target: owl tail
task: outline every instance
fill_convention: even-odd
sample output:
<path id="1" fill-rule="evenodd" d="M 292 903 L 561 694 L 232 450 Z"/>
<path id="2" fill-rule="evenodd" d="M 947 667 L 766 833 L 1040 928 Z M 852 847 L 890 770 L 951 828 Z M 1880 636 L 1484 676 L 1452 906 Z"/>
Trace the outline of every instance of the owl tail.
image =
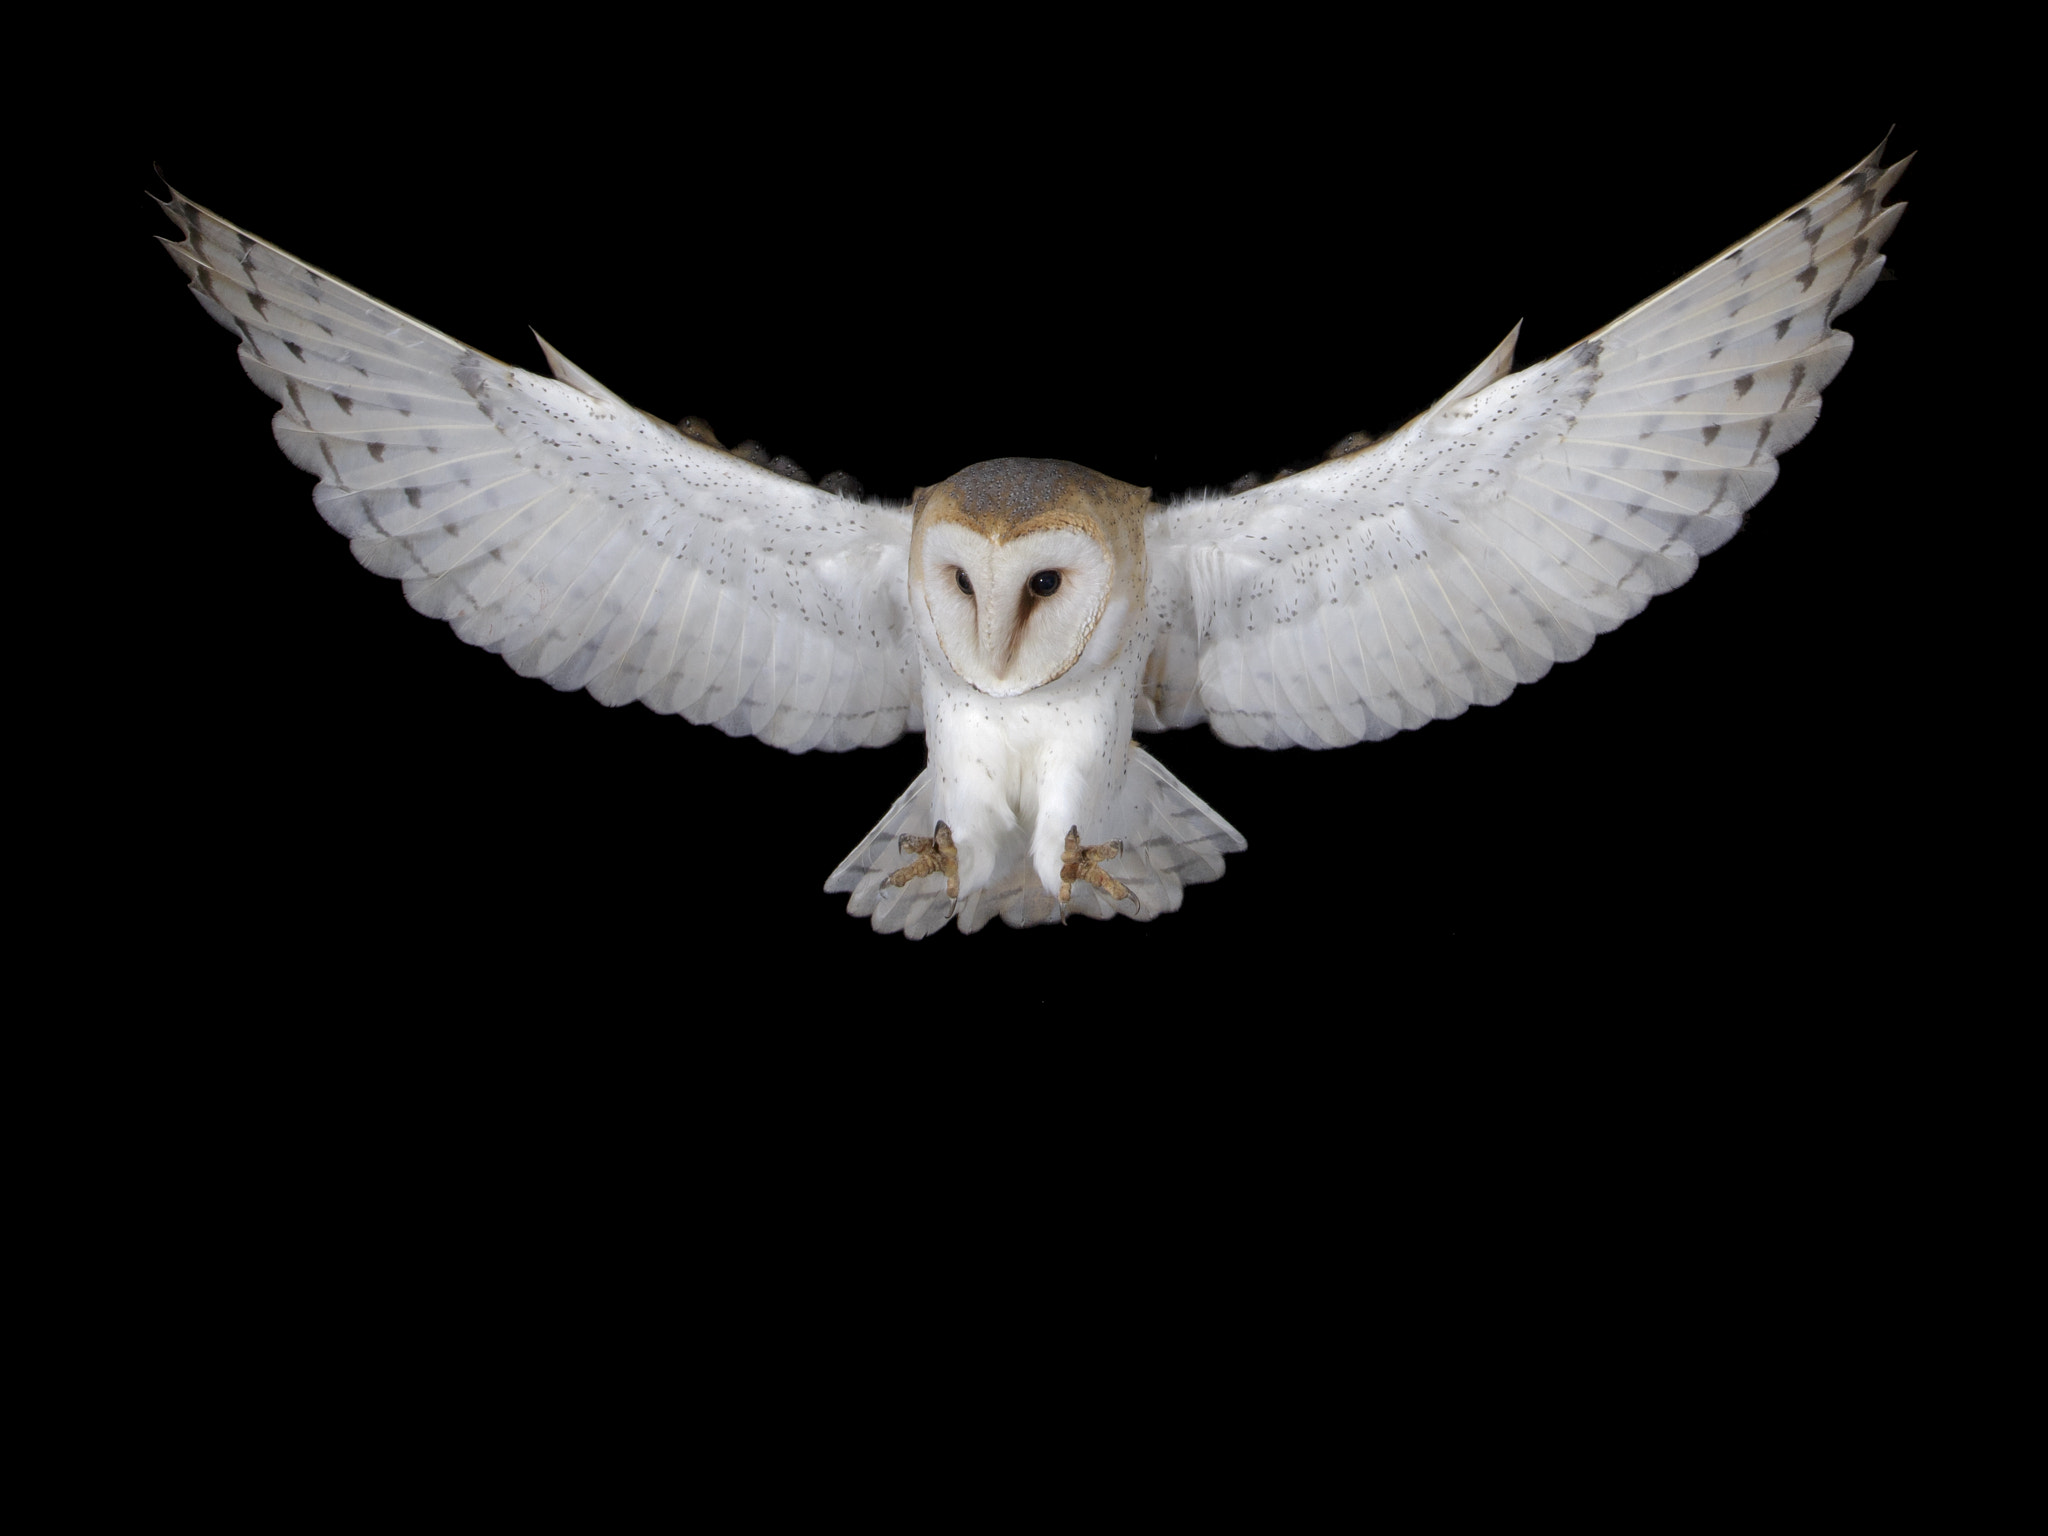
<path id="1" fill-rule="evenodd" d="M 935 823 L 931 773 L 927 767 L 827 881 L 828 892 L 852 892 L 847 911 L 855 916 L 870 916 L 876 930 L 923 938 L 957 917 L 962 932 L 972 932 L 997 916 L 1016 927 L 1061 920 L 1057 897 L 1044 889 L 1031 865 L 1024 838 L 1002 852 L 995 877 L 982 888 L 951 900 L 939 875 L 927 875 L 898 888 L 885 883 L 892 872 L 910 861 L 898 842 L 903 835 L 931 837 Z M 1121 913 L 1144 921 L 1179 908 L 1185 886 L 1221 878 L 1225 854 L 1244 851 L 1244 838 L 1154 758 L 1133 743 L 1121 811 L 1088 836 L 1122 840 L 1125 852 L 1106 867 L 1137 897 L 1137 907 L 1112 901 L 1093 886 L 1076 884 L 1068 914 L 1104 919 Z"/>

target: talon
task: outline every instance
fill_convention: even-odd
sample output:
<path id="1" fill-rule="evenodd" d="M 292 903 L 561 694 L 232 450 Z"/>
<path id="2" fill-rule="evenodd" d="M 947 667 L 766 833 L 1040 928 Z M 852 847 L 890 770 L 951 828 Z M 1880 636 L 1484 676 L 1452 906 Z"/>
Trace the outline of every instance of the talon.
<path id="1" fill-rule="evenodd" d="M 949 826 L 940 820 L 936 823 L 934 836 L 929 838 L 907 834 L 899 835 L 899 852 L 916 855 L 913 862 L 893 871 L 884 883 L 900 889 L 912 880 L 935 872 L 945 874 L 947 897 L 958 900 L 958 860 L 956 846 Z"/>
<path id="2" fill-rule="evenodd" d="M 1139 906 L 1137 899 L 1123 883 L 1097 866 L 1121 856 L 1123 849 L 1122 841 L 1084 847 L 1080 841 L 1077 825 L 1067 832 L 1063 849 L 1064 861 L 1060 873 L 1059 899 L 1063 907 L 1071 901 L 1073 881 L 1082 880 L 1102 891 L 1113 901 L 1130 900 L 1135 908 Z"/>

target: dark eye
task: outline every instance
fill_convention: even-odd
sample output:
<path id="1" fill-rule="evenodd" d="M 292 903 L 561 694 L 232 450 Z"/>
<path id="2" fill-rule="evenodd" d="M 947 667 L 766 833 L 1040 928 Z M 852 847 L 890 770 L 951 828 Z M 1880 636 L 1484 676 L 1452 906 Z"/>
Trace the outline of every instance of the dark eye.
<path id="1" fill-rule="evenodd" d="M 965 571 L 956 569 L 956 583 L 961 592 L 972 597 L 974 589 Z"/>
<path id="2" fill-rule="evenodd" d="M 1028 584 L 1028 589 L 1034 596 L 1042 598 L 1051 596 L 1060 588 L 1061 576 L 1057 570 L 1042 570 L 1031 577 Z"/>

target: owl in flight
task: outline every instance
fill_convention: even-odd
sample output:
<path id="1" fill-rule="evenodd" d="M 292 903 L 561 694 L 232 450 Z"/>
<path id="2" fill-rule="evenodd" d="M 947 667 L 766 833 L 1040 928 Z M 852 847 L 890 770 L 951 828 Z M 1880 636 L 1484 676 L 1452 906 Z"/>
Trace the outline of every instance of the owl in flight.
<path id="1" fill-rule="evenodd" d="M 481 354 L 260 241 L 173 192 L 165 208 L 186 238 L 166 245 L 209 314 L 240 337 L 243 367 L 280 406 L 273 431 L 291 460 L 319 478 L 314 502 L 371 571 L 402 580 L 409 602 L 527 674 L 800 751 L 877 745 L 922 729 L 928 764 L 826 883 L 878 929 L 918 937 L 944 927 L 1167 913 L 1245 842 L 1131 735 L 1206 721 L 1228 743 L 1266 747 L 1350 745 L 1498 702 L 1684 581 L 1773 483 L 1777 455 L 1803 438 L 1852 343 L 1830 323 L 1869 292 L 1903 205 L 1884 202 L 1909 160 L 1881 167 L 1881 148 L 1801 205 L 1557 357 L 1511 373 L 1515 332 L 1430 408 L 1379 440 L 1344 439 L 1311 469 L 1166 501 L 1070 462 L 1018 458 L 972 464 L 897 506 L 865 501 L 843 475 L 816 484 L 747 443 L 729 451 L 694 417 L 677 427 L 637 410 L 544 343 L 549 379 Z"/>

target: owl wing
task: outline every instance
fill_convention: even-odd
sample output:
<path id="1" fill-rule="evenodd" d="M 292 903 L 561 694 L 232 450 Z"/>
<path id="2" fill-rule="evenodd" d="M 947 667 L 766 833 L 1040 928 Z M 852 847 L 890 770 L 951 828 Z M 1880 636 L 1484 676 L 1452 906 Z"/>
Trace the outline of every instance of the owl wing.
<path id="1" fill-rule="evenodd" d="M 173 192 L 165 209 L 187 238 L 166 245 L 209 314 L 240 336 L 243 367 L 280 406 L 273 433 L 289 458 L 319 478 L 315 503 L 370 571 L 402 580 L 409 602 L 527 674 L 615 705 L 631 700 L 797 751 L 881 744 L 920 726 L 919 673 L 907 595 L 908 511 L 856 502 L 758 466 L 638 411 L 548 348 L 554 380 L 487 357 L 262 242 Z"/>
<path id="2" fill-rule="evenodd" d="M 1820 393 L 1848 358 L 1852 339 L 1829 324 L 1868 292 L 1884 262 L 1879 250 L 1906 205 L 1883 202 L 1911 157 L 1881 170 L 1881 148 L 1809 200 L 1557 357 L 1510 375 L 1514 334 L 1436 405 L 1381 442 L 1237 495 L 1192 500 L 1156 513 L 1147 540 L 1156 635 L 1142 700 L 1168 728 L 1207 719 L 1227 742 L 1326 747 L 1379 738 L 1503 699 L 1690 577 L 1699 558 L 1728 539 L 1776 477 L 1776 456 L 1800 440 L 1817 419 Z"/>

